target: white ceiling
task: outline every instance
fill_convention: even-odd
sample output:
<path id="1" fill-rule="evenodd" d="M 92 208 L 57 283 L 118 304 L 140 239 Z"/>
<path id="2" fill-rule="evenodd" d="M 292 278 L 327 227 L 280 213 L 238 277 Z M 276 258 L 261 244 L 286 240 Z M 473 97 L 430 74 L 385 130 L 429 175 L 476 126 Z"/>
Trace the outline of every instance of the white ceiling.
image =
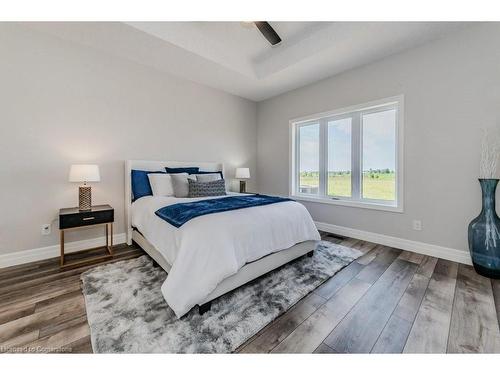
<path id="1" fill-rule="evenodd" d="M 59 22 L 55 23 L 30 23 L 29 26 L 56 36 L 108 52 L 166 72 L 256 101 L 260 101 L 282 93 L 425 43 L 464 27 L 468 23 L 434 22 L 270 22 L 283 40 L 279 45 L 272 47 L 253 24 L 241 22 L 157 22 L 103 23 Z"/>
<path id="2" fill-rule="evenodd" d="M 281 45 L 274 47 L 268 42 L 252 23 L 247 22 L 139 22 L 132 22 L 127 24 L 140 30 L 198 55 L 251 78 L 264 78 L 271 73 L 264 63 L 269 59 L 302 40 L 308 35 L 329 26 L 329 23 L 313 22 L 277 22 L 272 25 L 284 41 Z"/>

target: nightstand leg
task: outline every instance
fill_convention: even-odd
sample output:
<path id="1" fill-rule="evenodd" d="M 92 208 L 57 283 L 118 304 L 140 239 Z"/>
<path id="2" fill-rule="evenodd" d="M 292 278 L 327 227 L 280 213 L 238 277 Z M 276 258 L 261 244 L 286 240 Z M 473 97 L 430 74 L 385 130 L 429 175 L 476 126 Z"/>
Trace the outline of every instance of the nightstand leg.
<path id="1" fill-rule="evenodd" d="M 110 223 L 111 234 L 110 243 L 110 252 L 112 256 L 113 254 L 113 223 Z"/>
<path id="2" fill-rule="evenodd" d="M 60 230 L 60 265 L 61 267 L 64 266 L 64 230 Z"/>
<path id="3" fill-rule="evenodd" d="M 108 224 L 106 224 L 105 227 L 106 244 L 106 246 L 109 250 L 109 242 L 108 238 L 109 234 L 108 231 L 109 233 L 108 228 Z"/>

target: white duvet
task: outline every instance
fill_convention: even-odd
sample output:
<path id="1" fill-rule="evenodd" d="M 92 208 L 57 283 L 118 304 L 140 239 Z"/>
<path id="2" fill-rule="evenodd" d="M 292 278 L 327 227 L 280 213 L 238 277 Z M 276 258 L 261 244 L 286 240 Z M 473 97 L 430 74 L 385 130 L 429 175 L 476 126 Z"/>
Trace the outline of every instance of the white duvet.
<path id="1" fill-rule="evenodd" d="M 277 251 L 288 248 L 300 242 L 321 239 L 308 211 L 302 204 L 291 201 L 200 216 L 189 221 L 178 229 L 155 215 L 155 210 L 172 204 L 207 199 L 211 198 L 184 198 L 148 196 L 139 199 L 132 204 L 132 223 L 143 235 L 164 257 L 172 267 L 161 289 L 165 300 L 179 318 L 193 307 L 203 301 L 217 286 L 224 279 L 234 274 L 245 264 Z"/>

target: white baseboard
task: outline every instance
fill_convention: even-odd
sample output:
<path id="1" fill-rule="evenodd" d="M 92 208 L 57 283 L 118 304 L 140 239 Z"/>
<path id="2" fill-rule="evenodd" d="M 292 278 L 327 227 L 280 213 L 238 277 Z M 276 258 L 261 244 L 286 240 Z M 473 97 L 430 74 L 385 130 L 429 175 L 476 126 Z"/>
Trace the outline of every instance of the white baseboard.
<path id="1" fill-rule="evenodd" d="M 466 264 L 472 264 L 469 252 L 468 251 L 444 247 L 416 241 L 389 236 L 371 232 L 325 223 L 319 222 L 315 222 L 318 229 L 327 232 L 343 236 L 350 237 L 375 243 L 400 249 L 422 254 Z"/>
<path id="2" fill-rule="evenodd" d="M 10 253 L 0 255 L 0 268 L 12 266 L 47 259 L 57 257 L 60 255 L 60 245 L 56 245 Z M 95 247 L 104 246 L 105 244 L 105 236 L 96 238 L 65 243 L 65 253 L 69 253 Z M 121 244 L 126 242 L 126 238 L 125 233 L 121 233 L 113 235 L 113 244 Z"/>
<path id="3" fill-rule="evenodd" d="M 318 229 L 327 232 L 343 236 L 355 238 L 404 250 L 410 251 L 466 264 L 472 264 L 469 252 L 462 250 L 444 247 L 380 234 L 321 222 L 315 222 Z M 59 245 L 50 246 L 0 255 L 0 268 L 12 266 L 57 257 L 60 253 Z M 105 245 L 105 236 L 92 239 L 65 243 L 65 252 L 68 253 L 79 251 L 88 248 L 96 247 Z M 126 237 L 125 233 L 114 234 L 114 244 L 121 244 L 126 242 Z"/>

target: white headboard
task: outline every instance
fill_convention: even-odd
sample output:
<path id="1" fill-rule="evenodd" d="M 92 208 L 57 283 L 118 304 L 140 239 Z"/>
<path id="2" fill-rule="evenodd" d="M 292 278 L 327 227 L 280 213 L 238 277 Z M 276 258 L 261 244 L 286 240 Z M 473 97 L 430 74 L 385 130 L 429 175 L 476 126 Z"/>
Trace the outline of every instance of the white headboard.
<path id="1" fill-rule="evenodd" d="M 132 203 L 131 178 L 131 169 L 153 171 L 161 171 L 165 170 L 165 167 L 198 167 L 203 171 L 215 171 L 213 172 L 222 171 L 224 175 L 224 167 L 223 163 L 207 162 L 188 162 L 166 161 L 131 160 L 127 160 L 125 163 L 125 206 L 126 232 L 127 244 L 131 245 L 132 241 L 131 205 Z"/>

